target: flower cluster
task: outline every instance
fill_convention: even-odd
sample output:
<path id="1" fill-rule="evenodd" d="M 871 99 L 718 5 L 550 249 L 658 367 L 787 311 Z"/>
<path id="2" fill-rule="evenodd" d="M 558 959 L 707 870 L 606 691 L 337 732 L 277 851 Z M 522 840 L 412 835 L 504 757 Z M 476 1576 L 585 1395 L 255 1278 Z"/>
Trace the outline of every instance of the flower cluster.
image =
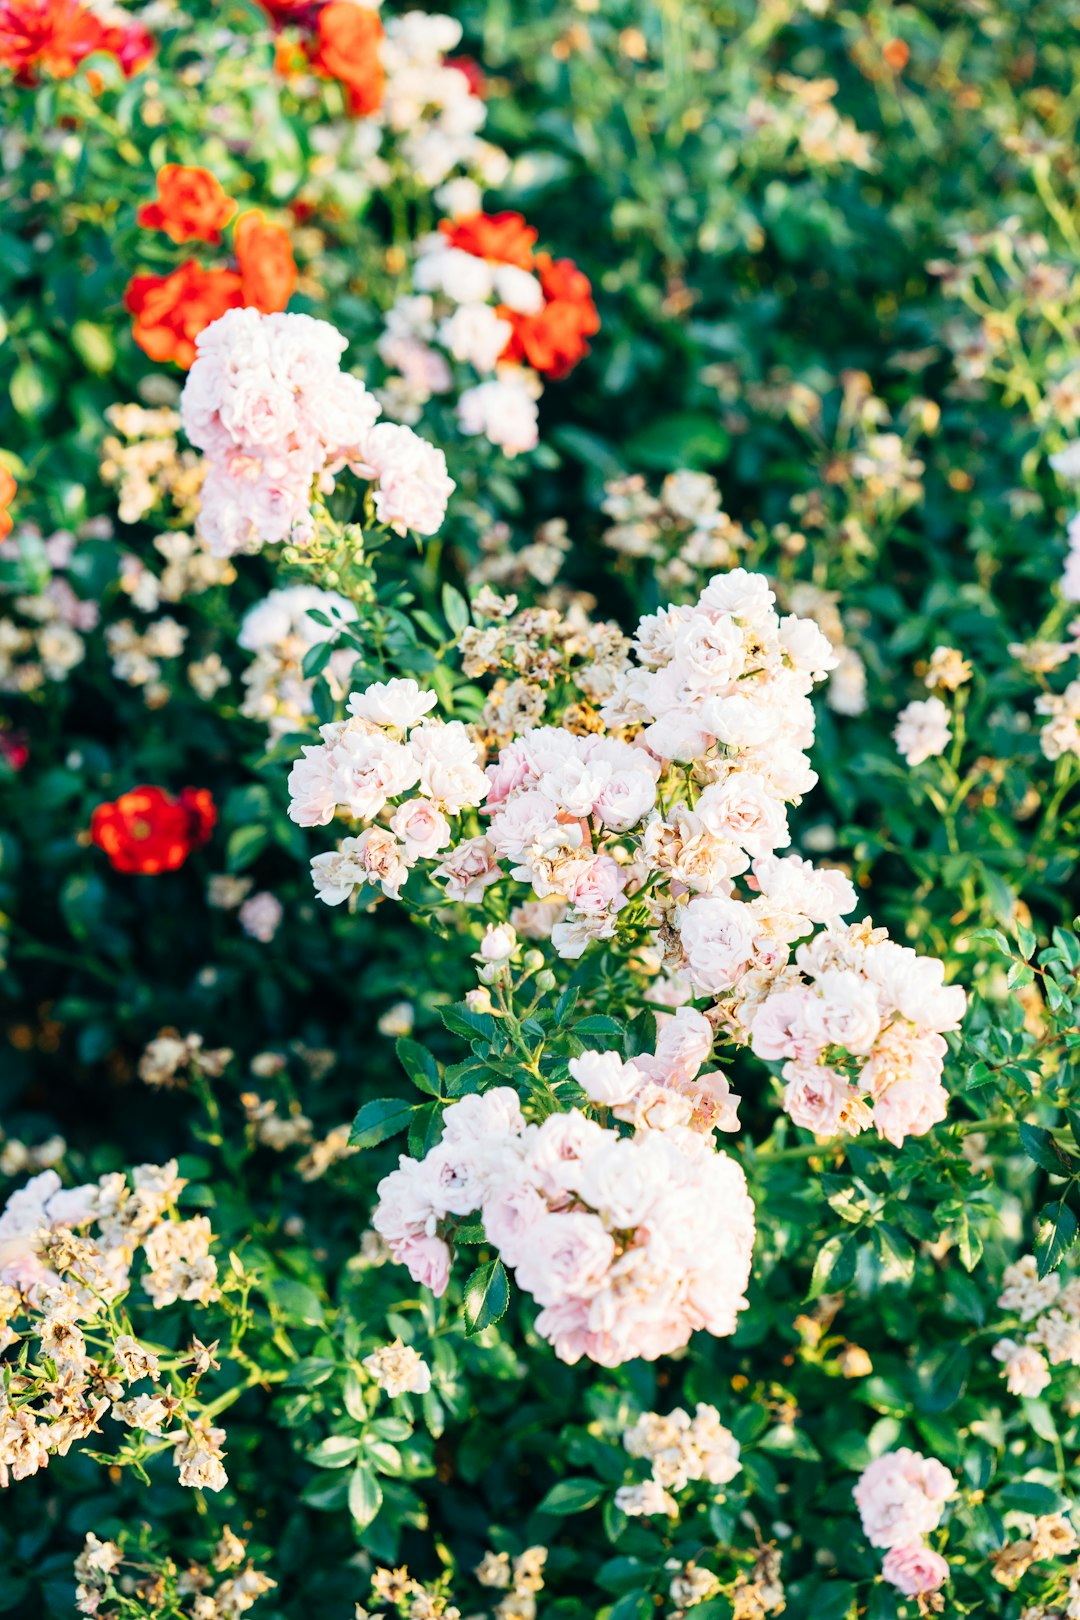
<path id="1" fill-rule="evenodd" d="M 157 1613 L 191 1616 L 191 1620 L 236 1620 L 250 1611 L 257 1599 L 275 1588 L 277 1583 L 246 1556 L 247 1544 L 226 1525 L 205 1563 L 188 1561 L 184 1569 L 146 1544 L 145 1531 L 139 1538 L 141 1545 L 129 1546 L 130 1536 L 121 1534 L 119 1542 L 103 1541 L 90 1531 L 74 1565 L 77 1613 L 101 1620 L 130 1615 L 131 1592 L 137 1593 L 142 1614 Z"/>
<path id="2" fill-rule="evenodd" d="M 1035 1398 L 1052 1383 L 1052 1367 L 1067 1366 L 1080 1367 L 1080 1278 L 1074 1277 L 1065 1283 L 1055 1271 L 1040 1278 L 1035 1257 L 1027 1254 L 1006 1268 L 998 1304 L 1027 1329 L 1020 1340 L 1005 1336 L 993 1345 L 993 1357 L 1001 1363 L 1010 1394 Z"/>
<path id="3" fill-rule="evenodd" d="M 853 1492 L 866 1537 L 875 1548 L 886 1549 L 882 1572 L 884 1579 L 909 1597 L 935 1592 L 948 1578 L 947 1560 L 927 1545 L 925 1538 L 939 1525 L 946 1503 L 957 1489 L 957 1480 L 936 1458 L 928 1458 L 905 1447 L 879 1456 L 863 1471 Z"/>
<path id="4" fill-rule="evenodd" d="M 173 361 L 185 371 L 194 363 L 198 334 L 231 308 L 253 308 L 267 314 L 284 311 L 295 288 L 298 276 L 288 232 L 255 209 L 243 211 L 232 228 L 236 269 L 206 268 L 192 258 L 168 275 L 141 274 L 132 277 L 125 295 L 125 305 L 134 318 L 133 339 L 153 361 Z M 236 212 L 237 202 L 227 196 L 214 176 L 204 169 L 169 164 L 157 172 L 158 198 L 138 210 L 139 225 L 165 234 L 176 244 L 196 240 L 217 245 L 223 228 Z"/>
<path id="5" fill-rule="evenodd" d="M 203 487 L 199 527 L 211 550 L 221 556 L 288 539 L 300 544 L 313 536 L 313 485 L 326 494 L 345 465 L 376 484 L 373 507 L 378 520 L 399 532 L 435 533 L 440 525 L 453 487 L 442 453 L 403 426 L 375 423 L 380 407 L 359 380 L 339 367 L 347 341 L 329 324 L 303 315 L 270 314 L 247 309 L 230 311 L 198 338 L 198 354 L 181 395 L 181 414 L 188 439 L 206 454 L 210 469 Z"/>
<path id="6" fill-rule="evenodd" d="M 750 541 L 743 527 L 723 511 L 721 492 L 714 478 L 706 473 L 681 468 L 666 476 L 656 496 L 651 494 L 641 474 L 606 482 L 602 509 L 612 520 L 601 539 L 623 558 L 646 561 L 656 565 L 657 578 L 666 590 L 696 584 L 702 574 L 735 566 Z"/>
<path id="7" fill-rule="evenodd" d="M 218 1297 L 216 1263 L 210 1253 L 211 1230 L 206 1216 L 179 1219 L 175 1204 L 185 1184 L 174 1163 L 140 1166 L 130 1173 L 105 1174 L 98 1183 L 65 1190 L 55 1170 L 43 1171 L 10 1197 L 0 1216 L 0 1348 L 22 1347 L 22 1357 L 0 1393 L 0 1487 L 33 1474 L 98 1429 L 104 1416 L 174 1447 L 181 1483 L 219 1490 L 227 1478 L 220 1461 L 223 1432 L 210 1430 L 189 1409 L 199 1370 L 182 1397 L 163 1374 L 160 1355 L 139 1342 L 119 1307 L 131 1288 L 131 1266 L 140 1248 L 146 1261 L 141 1285 L 157 1310 L 181 1300 L 206 1306 Z M 175 1367 L 187 1365 L 192 1357 L 169 1355 Z M 149 1392 L 132 1390 L 146 1379 L 153 1385 Z"/>
<path id="8" fill-rule="evenodd" d="M 535 1620 L 537 1609 L 536 1596 L 544 1588 L 544 1573 L 548 1555 L 546 1547 L 534 1544 L 512 1559 L 508 1553 L 489 1550 L 473 1572 L 480 1586 L 503 1591 L 505 1595 L 495 1606 L 493 1613 L 494 1620 Z"/>
<path id="9" fill-rule="evenodd" d="M 966 1004 L 962 989 L 944 986 L 942 963 L 895 944 L 868 924 L 841 926 L 857 897 L 846 875 L 776 851 L 790 842 L 786 808 L 816 781 L 805 751 L 814 733 L 808 690 L 836 656 L 815 623 L 776 613 L 766 581 L 739 569 L 714 578 L 692 607 L 669 607 L 642 620 L 633 645 L 638 659 L 610 668 L 595 730 L 530 725 L 502 747 L 482 780 L 465 728 L 454 731 L 462 760 L 469 759 L 470 789 L 435 807 L 452 814 L 481 805 L 487 833 L 458 837 L 446 817 L 411 799 L 312 863 L 317 889 L 331 903 L 341 903 L 365 880 L 396 898 L 413 864 L 440 859 L 430 873 L 451 900 L 477 904 L 506 871 L 534 897 L 513 919 L 528 937 L 548 937 L 561 957 L 576 959 L 594 942 L 616 936 L 624 913 L 658 932 L 667 968 L 688 982 L 686 992 L 716 997 L 718 1021 L 765 1061 L 784 1061 L 785 1107 L 797 1124 L 824 1134 L 874 1127 L 896 1145 L 945 1117 L 943 1033 L 957 1028 Z M 405 735 L 436 701 L 411 682 L 393 681 L 349 698 L 353 720 L 323 728 L 324 744 L 305 749 L 290 778 L 291 816 L 304 825 L 328 824 L 340 808 L 355 820 L 375 822 L 421 778 L 414 738 L 425 738 L 433 720 Z M 690 1012 L 650 1058 L 601 1073 L 593 1058 L 580 1059 L 582 1087 L 625 1119 L 736 1129 L 733 1101 L 721 1076 L 694 1079 L 709 1048 L 707 1022 Z M 497 597 L 488 592 L 492 627 L 467 631 L 461 640 L 469 673 L 490 669 L 507 636 Z M 407 833 L 414 817 L 425 836 Z"/>
<path id="10" fill-rule="evenodd" d="M 217 821 L 217 811 L 208 789 L 185 788 L 176 798 L 160 786 L 142 785 L 125 792 L 115 801 L 98 804 L 91 817 L 90 840 L 106 854 L 114 870 L 124 873 L 154 875 L 179 869 L 193 851 L 207 842 Z"/>
<path id="11" fill-rule="evenodd" d="M 241 677 L 246 690 L 241 713 L 267 725 L 271 738 L 299 729 L 312 713 L 312 678 L 303 675 L 303 660 L 312 647 L 334 640 L 342 627 L 357 620 L 356 607 L 344 596 L 306 584 L 277 588 L 246 612 L 238 636 L 238 645 L 255 656 Z M 345 699 L 348 677 L 357 656 L 354 648 L 336 647 L 322 672 L 336 701 Z"/>
<path id="12" fill-rule="evenodd" d="M 740 1129 L 737 1114 L 740 1098 L 732 1093 L 727 1078 L 718 1071 L 699 1074 L 713 1044 L 713 1031 L 707 1017 L 684 1005 L 663 1022 L 654 1051 L 624 1062 L 615 1051 L 587 1052 L 569 1060 L 569 1071 L 593 1104 L 610 1110 L 614 1117 L 640 1130 L 684 1127 L 709 1135 L 716 1129 L 729 1134 Z"/>
<path id="13" fill-rule="evenodd" d="M 0 541 L 0 560 L 6 576 L 0 588 L 3 598 L 10 597 L 12 613 L 0 616 L 0 692 L 30 694 L 50 682 L 64 682 L 86 656 L 86 637 L 100 622 L 99 602 L 77 592 L 79 540 L 97 538 L 112 530 L 107 519 L 104 525 L 93 521 L 76 534 L 63 529 L 46 536 L 33 524 L 21 524 Z"/>
<path id="14" fill-rule="evenodd" d="M 14 73 L 18 83 L 33 86 L 43 79 L 66 79 L 74 76 L 85 59 L 101 52 L 116 58 L 126 78 L 135 75 L 152 59 L 156 46 L 146 28 L 129 16 L 121 5 L 77 0 L 0 0 L 0 64 Z"/>
<path id="15" fill-rule="evenodd" d="M 363 139 L 350 149 L 374 187 L 400 181 L 439 193 L 439 201 L 462 200 L 479 207 L 480 184 L 501 184 L 509 165 L 504 153 L 481 136 L 486 117 L 481 79 L 464 59 L 459 63 L 449 55 L 461 41 L 462 25 L 453 17 L 413 10 L 383 19 L 376 8 L 350 0 L 262 0 L 265 8 L 284 31 L 277 50 L 278 67 L 292 82 L 302 82 L 305 75 L 339 82 L 344 92 L 347 110 L 360 124 Z M 347 137 L 331 125 L 325 133 L 343 152 Z"/>
<path id="16" fill-rule="evenodd" d="M 537 399 L 542 389 L 540 376 L 564 377 L 588 351 L 587 339 L 600 328 L 589 281 L 571 261 L 535 251 L 537 232 L 517 213 L 490 215 L 477 212 L 441 222 L 439 232 L 421 241 L 413 272 L 413 292 L 399 299 L 390 311 L 378 351 L 392 373 L 385 390 L 388 408 L 403 419 L 416 420 L 427 399 L 454 388 L 453 361 L 480 380 L 462 388 L 457 397 L 457 422 L 466 435 L 484 435 L 510 457 L 534 448 L 537 442 Z"/>
<path id="17" fill-rule="evenodd" d="M 698 1402 L 692 1417 L 685 1409 L 677 1408 L 667 1414 L 645 1413 L 622 1435 L 624 1448 L 633 1457 L 648 1460 L 652 1476 L 645 1485 L 623 1487 L 616 1497 L 616 1504 L 633 1515 L 643 1510 L 637 1505 L 641 1498 L 631 1493 L 648 1491 L 649 1485 L 659 1486 L 665 1493 L 681 1491 L 688 1483 L 701 1481 L 720 1486 L 729 1483 L 741 1470 L 740 1447 L 734 1435 L 722 1424 L 716 1407 Z"/>
<path id="18" fill-rule="evenodd" d="M 422 859 L 431 860 L 448 847 L 453 836 L 449 819 L 484 802 L 489 782 L 478 764 L 476 746 L 462 722 L 427 718 L 437 699 L 410 679 L 394 679 L 349 696 L 350 719 L 321 727 L 322 744 L 304 747 L 289 776 L 290 817 L 301 826 L 327 825 L 340 809 L 355 820 L 372 821 L 398 800 L 387 827 L 373 826 L 343 841 L 338 852 L 315 856 L 311 871 L 320 897 L 329 904 L 340 904 L 351 896 L 356 885 L 368 882 L 396 899 L 411 867 Z"/>
<path id="19" fill-rule="evenodd" d="M 122 523 L 134 524 L 152 512 L 164 509 L 169 517 L 184 525 L 191 524 L 198 510 L 198 498 L 204 474 L 202 462 L 193 450 L 180 448 L 178 438 L 181 422 L 178 412 L 167 406 L 148 408 L 137 403 L 109 405 L 104 414 L 113 431 L 102 440 L 100 470 L 102 482 L 118 491 L 118 514 Z"/>
<path id="20" fill-rule="evenodd" d="M 857 1134 L 871 1125 L 897 1147 L 909 1135 L 921 1135 L 946 1116 L 947 1095 L 940 1081 L 947 1047 L 942 1033 L 959 1027 L 967 1000 L 961 987 L 944 985 L 944 964 L 889 940 L 885 931 L 866 924 L 830 927 L 796 948 L 794 961 L 773 974 L 750 974 L 721 1005 L 733 1035 L 767 1062 L 783 1062 L 784 1108 L 795 1123 L 820 1135 Z"/>
<path id="21" fill-rule="evenodd" d="M 444 1111 L 442 1140 L 421 1160 L 401 1156 L 399 1167 L 381 1182 L 372 1224 L 413 1278 L 441 1294 L 447 1285 L 455 1223 L 479 1210 L 484 1231 L 523 1288 L 541 1307 L 535 1327 L 560 1358 L 573 1364 L 583 1356 L 608 1367 L 638 1357 L 652 1360 L 681 1348 L 698 1329 L 720 1336 L 733 1333 L 744 1299 L 754 1238 L 754 1212 L 740 1167 L 698 1133 L 671 1130 L 623 1137 L 575 1109 L 550 1115 L 540 1124 L 525 1123 L 516 1091 L 501 1087 L 454 1102 Z"/>

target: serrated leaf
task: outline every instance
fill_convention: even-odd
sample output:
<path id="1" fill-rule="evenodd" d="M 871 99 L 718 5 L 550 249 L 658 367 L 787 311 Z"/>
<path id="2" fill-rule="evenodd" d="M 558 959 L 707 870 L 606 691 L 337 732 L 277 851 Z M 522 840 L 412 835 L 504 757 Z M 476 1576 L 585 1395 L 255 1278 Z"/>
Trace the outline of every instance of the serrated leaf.
<path id="1" fill-rule="evenodd" d="M 431 1053 L 419 1043 L 406 1037 L 401 1037 L 396 1041 L 395 1050 L 401 1064 L 418 1088 L 433 1097 L 440 1098 L 439 1070 L 437 1061 Z"/>
<path id="2" fill-rule="evenodd" d="M 1057 1176 L 1071 1176 L 1076 1174 L 1080 1164 L 1060 1147 L 1049 1130 L 1022 1121 L 1018 1128 L 1020 1139 L 1026 1153 L 1040 1167 Z"/>
<path id="3" fill-rule="evenodd" d="M 464 1297 L 464 1310 L 466 1322 L 466 1336 L 471 1336 L 498 1322 L 507 1310 L 509 1302 L 509 1283 L 506 1270 L 499 1258 L 477 1267 L 465 1284 Z"/>
<path id="4" fill-rule="evenodd" d="M 1076 1240 L 1078 1233 L 1077 1217 L 1063 1198 L 1055 1205 L 1044 1206 L 1036 1220 L 1036 1239 L 1034 1248 L 1039 1278 L 1044 1277 L 1056 1268 Z"/>
<path id="5" fill-rule="evenodd" d="M 408 1127 L 415 1106 L 400 1099 L 374 1099 L 362 1106 L 355 1116 L 350 1135 L 350 1146 L 363 1149 L 374 1146 L 390 1138 Z"/>

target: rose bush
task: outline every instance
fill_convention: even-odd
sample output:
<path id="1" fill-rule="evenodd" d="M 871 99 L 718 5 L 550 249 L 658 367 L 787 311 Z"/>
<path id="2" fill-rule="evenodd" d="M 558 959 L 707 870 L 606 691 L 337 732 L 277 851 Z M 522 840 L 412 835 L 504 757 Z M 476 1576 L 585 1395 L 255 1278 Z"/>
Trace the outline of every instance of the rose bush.
<path id="1" fill-rule="evenodd" d="M 1037 1620 L 1080 1615 L 1080 1539 L 1071 1517 L 1080 1427 L 1078 1014 L 1080 301 L 1075 27 L 1060 0 L 955 8 L 736 0 L 724 6 L 458 1 L 437 16 L 387 0 L 0 0 L 0 991 L 0 1613 L 198 1620 L 344 1615 L 856 1620 L 943 1613 Z"/>

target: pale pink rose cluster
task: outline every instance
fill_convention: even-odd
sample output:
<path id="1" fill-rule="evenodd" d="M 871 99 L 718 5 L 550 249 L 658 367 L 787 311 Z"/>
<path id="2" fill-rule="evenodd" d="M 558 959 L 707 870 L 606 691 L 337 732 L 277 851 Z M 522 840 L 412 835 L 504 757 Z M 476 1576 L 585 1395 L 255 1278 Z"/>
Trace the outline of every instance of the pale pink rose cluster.
<path id="1" fill-rule="evenodd" d="M 536 1329 L 562 1360 L 573 1363 L 584 1356 L 604 1366 L 673 1353 L 699 1329 L 721 1337 L 734 1331 L 748 1282 L 755 1229 L 753 1208 L 740 1166 L 697 1133 L 677 1129 L 622 1137 L 575 1110 L 550 1116 L 540 1124 L 525 1123 L 516 1093 L 504 1087 L 454 1103 L 445 1110 L 443 1140 L 421 1160 L 401 1156 L 398 1169 L 380 1183 L 373 1225 L 414 1279 L 442 1293 L 448 1281 L 454 1222 L 479 1211 L 485 1231 L 520 1285 L 540 1306 Z"/>
<path id="2" fill-rule="evenodd" d="M 564 900 L 567 910 L 550 935 L 561 956 L 576 959 L 592 941 L 611 937 L 636 871 L 624 858 L 621 862 L 606 846 L 638 827 L 654 808 L 660 764 L 647 750 L 605 735 L 578 736 L 560 727 L 538 727 L 530 729 L 501 751 L 497 762 L 488 769 L 489 784 L 484 813 L 489 816 L 488 841 L 496 857 L 509 863 L 514 879 L 529 884 L 536 898 Z"/>
<path id="3" fill-rule="evenodd" d="M 56 1170 L 46 1169 L 10 1195 L 0 1215 L 0 1285 L 11 1287 L 32 1298 L 36 1290 L 56 1284 L 60 1280 L 41 1258 L 40 1241 L 43 1236 L 65 1228 L 81 1226 L 92 1220 L 97 1210 L 99 1188 L 93 1184 L 65 1190 Z"/>
<path id="4" fill-rule="evenodd" d="M 375 425 L 380 406 L 359 380 L 340 367 L 347 340 L 330 324 L 305 315 L 261 312 L 247 308 L 228 311 L 197 338 L 197 356 L 184 386 L 180 406 L 184 430 L 193 445 L 204 452 L 208 467 L 201 494 L 199 531 L 213 555 L 226 556 L 286 540 L 303 545 L 313 534 L 312 504 L 316 488 L 328 494 L 338 473 L 348 464 L 362 476 L 378 480 L 374 499 L 379 520 L 398 530 L 430 535 L 439 527 L 452 488 L 442 454 L 403 426 Z"/>
<path id="5" fill-rule="evenodd" d="M 958 1028 L 967 1002 L 963 988 L 944 984 L 944 963 L 890 941 L 884 930 L 863 925 L 833 925 L 796 949 L 792 966 L 781 969 L 763 995 L 759 982 L 736 989 L 727 1006 L 733 1033 L 766 1062 L 783 1062 L 784 1108 L 796 1124 L 819 1135 L 858 1134 L 870 1125 L 897 1147 L 909 1136 L 921 1135 L 945 1117 L 948 1098 L 940 1079 L 947 1047 L 942 1033 Z"/>
<path id="6" fill-rule="evenodd" d="M 747 858 L 788 844 L 785 804 L 807 792 L 817 781 L 805 753 L 814 738 L 814 717 L 809 692 L 837 664 L 837 654 L 814 621 L 775 612 L 775 597 L 765 577 L 739 568 L 714 576 L 694 605 L 669 605 L 641 619 L 635 639 L 638 665 L 626 670 L 602 713 L 610 725 L 644 723 L 643 740 L 658 757 L 687 764 L 709 758 L 709 777 L 721 785 L 734 768 L 748 776 L 734 796 L 716 795 L 703 813 L 706 829 L 730 848 L 734 871 L 746 870 Z"/>
<path id="7" fill-rule="evenodd" d="M 535 448 L 538 442 L 538 402 L 543 386 L 539 375 L 530 367 L 500 359 L 514 330 L 499 309 L 529 314 L 542 310 L 546 299 L 539 279 L 529 271 L 509 264 L 491 262 L 450 242 L 436 232 L 419 241 L 413 272 L 413 292 L 402 296 L 391 309 L 377 347 L 381 357 L 394 373 L 383 392 L 387 412 L 402 420 L 415 421 L 432 395 L 451 393 L 456 382 L 452 362 L 467 369 L 468 386 L 460 388 L 456 405 L 458 424 L 467 436 L 483 435 L 510 458 Z"/>
<path id="8" fill-rule="evenodd" d="M 437 699 L 412 680 L 400 678 L 372 685 L 349 698 L 350 719 L 320 727 L 321 744 L 305 746 L 289 774 L 290 818 L 302 826 L 326 825 L 338 815 L 370 823 L 394 805 L 387 825 L 368 826 L 357 836 L 345 838 L 337 851 L 316 855 L 311 864 L 318 896 L 329 904 L 340 904 L 351 896 L 357 884 L 371 883 L 395 899 L 411 868 L 421 860 L 432 860 L 454 840 L 450 818 L 481 804 L 488 790 L 487 778 L 477 762 L 476 747 L 464 725 L 428 716 Z"/>
<path id="9" fill-rule="evenodd" d="M 1034 1255 L 1025 1255 L 1005 1269 L 999 1305 L 1029 1327 L 1022 1341 L 1006 1336 L 993 1345 L 992 1355 L 1001 1365 L 1010 1394 L 1025 1397 L 1036 1397 L 1051 1383 L 1053 1365 L 1080 1366 L 1080 1276 L 1063 1283 L 1060 1274 L 1054 1271 L 1040 1279 Z"/>
<path id="10" fill-rule="evenodd" d="M 718 1071 L 699 1073 L 712 1048 L 713 1032 L 708 1020 L 693 1008 L 684 1006 L 662 1024 L 653 1054 L 641 1054 L 626 1062 L 615 1051 L 589 1051 L 569 1060 L 569 1072 L 593 1103 L 610 1110 L 614 1117 L 640 1130 L 686 1128 L 708 1134 L 717 1129 L 728 1134 L 739 1130 L 738 1109 L 741 1098 L 734 1094 L 726 1077 Z"/>
<path id="11" fill-rule="evenodd" d="M 720 996 L 754 974 L 775 974 L 787 964 L 793 943 L 811 932 L 815 924 L 836 925 L 857 903 L 851 880 L 837 870 L 819 870 L 801 857 L 766 854 L 754 859 L 747 882 L 755 897 L 748 901 L 735 894 L 726 879 L 720 892 L 697 893 L 676 908 L 674 919 L 684 959 L 683 965 L 697 991 Z"/>
<path id="12" fill-rule="evenodd" d="M 941 1462 L 904 1447 L 875 1458 L 862 1473 L 853 1491 L 866 1537 L 874 1547 L 887 1550 L 882 1569 L 883 1578 L 907 1596 L 917 1596 L 939 1589 L 948 1578 L 947 1560 L 927 1545 L 925 1538 L 939 1526 L 946 1502 L 957 1490 L 957 1480 Z"/>
<path id="13" fill-rule="evenodd" d="M 773 852 L 789 842 L 785 805 L 815 781 L 802 748 L 813 738 L 813 710 L 806 695 L 833 655 L 812 622 L 776 615 L 765 579 L 737 570 L 712 580 L 697 604 L 642 619 L 638 639 L 640 665 L 623 669 L 610 718 L 634 739 L 534 725 L 513 739 L 487 769 L 486 836 L 435 846 L 445 856 L 432 875 L 445 884 L 447 898 L 475 903 L 506 872 L 548 907 L 546 935 L 563 958 L 578 958 L 592 942 L 613 937 L 628 900 L 658 874 L 647 901 L 650 919 L 680 934 L 688 971 L 699 991 L 718 994 L 751 968 L 775 967 L 787 960 L 792 941 L 853 908 L 855 893 L 846 877 Z M 354 818 L 373 820 L 401 787 L 371 796 L 343 795 L 331 784 L 325 749 L 307 750 L 292 778 L 293 818 L 307 825 L 327 823 L 339 803 Z M 381 867 L 395 854 L 386 829 L 374 828 L 366 839 Z M 323 728 L 328 744 L 338 749 L 354 747 L 347 735 Z M 736 897 L 733 879 L 744 874 L 752 898 Z M 668 809 L 662 814 L 656 802 L 661 781 Z M 320 865 L 346 872 L 335 856 Z M 340 900 L 345 884 L 328 885 Z"/>

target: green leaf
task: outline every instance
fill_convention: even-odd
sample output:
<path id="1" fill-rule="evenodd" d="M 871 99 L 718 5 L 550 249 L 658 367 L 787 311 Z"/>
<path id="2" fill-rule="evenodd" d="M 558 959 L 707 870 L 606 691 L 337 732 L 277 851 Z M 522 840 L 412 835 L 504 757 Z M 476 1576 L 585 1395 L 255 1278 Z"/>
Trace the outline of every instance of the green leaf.
<path id="1" fill-rule="evenodd" d="M 74 348 L 88 370 L 99 376 L 107 375 L 114 367 L 116 359 L 116 350 L 112 335 L 107 327 L 78 319 L 71 328 L 70 337 Z"/>
<path id="2" fill-rule="evenodd" d="M 983 1241 L 981 1235 L 971 1221 L 967 1208 L 960 1211 L 954 1226 L 956 1240 L 961 1263 L 968 1272 L 973 1272 L 979 1263 L 983 1250 Z"/>
<path id="3" fill-rule="evenodd" d="M 269 841 L 269 829 L 263 825 L 248 825 L 235 828 L 229 836 L 226 848 L 226 865 L 230 873 L 240 872 L 252 864 Z"/>
<path id="4" fill-rule="evenodd" d="M 440 1098 L 439 1070 L 437 1062 L 433 1055 L 417 1042 L 406 1037 L 402 1037 L 397 1040 L 395 1048 L 399 1061 L 418 1088 L 433 1097 Z"/>
<path id="5" fill-rule="evenodd" d="M 471 1336 L 498 1322 L 505 1313 L 509 1303 L 509 1284 L 505 1268 L 499 1258 L 478 1267 L 466 1281 L 464 1293 L 464 1307 L 466 1322 L 466 1336 Z"/>
<path id="6" fill-rule="evenodd" d="M 307 1453 L 307 1459 L 313 1466 L 330 1469 L 346 1467 L 354 1462 L 360 1450 L 360 1440 L 357 1436 L 331 1435 L 317 1445 Z"/>
<path id="7" fill-rule="evenodd" d="M 1049 1130 L 1022 1121 L 1018 1128 L 1021 1142 L 1029 1158 L 1045 1170 L 1058 1176 L 1074 1176 L 1080 1168 L 1080 1164 L 1059 1146 Z"/>
<path id="8" fill-rule="evenodd" d="M 1021 1480 L 1006 1485 L 994 1499 L 994 1505 L 1002 1511 L 1019 1511 L 1040 1516 L 1068 1509 L 1069 1504 L 1059 1492 L 1050 1486 L 1034 1481 Z"/>
<path id="9" fill-rule="evenodd" d="M 551 1488 L 539 1504 L 537 1511 L 553 1516 L 566 1516 L 587 1510 L 600 1501 L 604 1493 L 604 1487 L 600 1482 L 586 1478 L 571 1478 L 560 1481 Z"/>
<path id="10" fill-rule="evenodd" d="M 848 1285 L 853 1279 L 857 1254 L 857 1241 L 854 1234 L 832 1237 L 819 1250 L 816 1257 L 807 1301 L 815 1300 L 828 1290 L 837 1291 Z"/>
<path id="11" fill-rule="evenodd" d="M 355 1116 L 350 1135 L 350 1145 L 357 1148 L 370 1148 L 390 1138 L 408 1127 L 415 1105 L 396 1099 L 383 1098 L 374 1100 L 362 1106 Z"/>
<path id="12" fill-rule="evenodd" d="M 471 1041 L 478 1038 L 490 1044 L 495 1034 L 495 1020 L 490 1014 L 473 1012 L 464 1003 L 440 1009 L 440 1015 L 445 1026 L 450 1032 Z"/>
<path id="13" fill-rule="evenodd" d="M 348 1507 L 358 1529 L 365 1529 L 376 1516 L 382 1504 L 382 1490 L 374 1471 L 368 1464 L 361 1462 L 356 1468 L 350 1479 L 348 1493 Z"/>
<path id="14" fill-rule="evenodd" d="M 456 588 L 447 583 L 443 586 L 441 599 L 443 612 L 449 626 L 455 637 L 459 636 L 470 623 L 470 613 L 469 604 Z"/>
<path id="15" fill-rule="evenodd" d="M 1036 1239 L 1034 1248 L 1039 1278 L 1043 1277 L 1055 1269 L 1076 1240 L 1078 1233 L 1077 1216 L 1062 1198 L 1056 1205 L 1047 1205 L 1040 1211 L 1036 1221 Z"/>
<path id="16" fill-rule="evenodd" d="M 295 1279 L 279 1278 L 271 1283 L 268 1292 L 269 1299 L 283 1314 L 287 1321 L 312 1326 L 321 1326 L 324 1320 L 323 1304 L 313 1289 Z"/>
<path id="17" fill-rule="evenodd" d="M 648 1620 L 655 1612 L 652 1595 L 646 1588 L 624 1593 L 610 1609 L 608 1620 Z"/>

